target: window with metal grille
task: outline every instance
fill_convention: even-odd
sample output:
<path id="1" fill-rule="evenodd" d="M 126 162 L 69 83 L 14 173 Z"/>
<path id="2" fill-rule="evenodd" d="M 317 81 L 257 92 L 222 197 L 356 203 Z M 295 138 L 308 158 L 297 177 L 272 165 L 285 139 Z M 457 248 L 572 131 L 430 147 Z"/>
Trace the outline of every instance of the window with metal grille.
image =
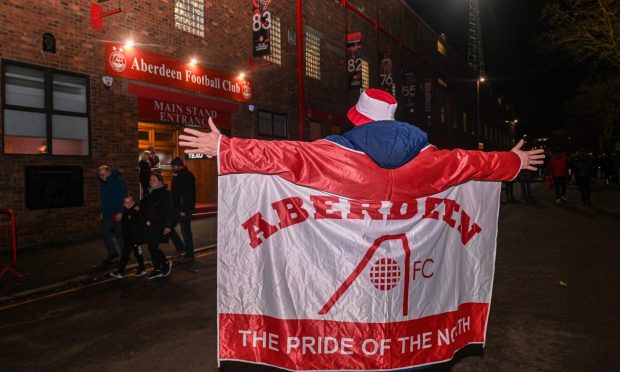
<path id="1" fill-rule="evenodd" d="M 204 37 L 204 0 L 175 0 L 175 27 L 183 31 L 199 36 Z"/>
<path id="2" fill-rule="evenodd" d="M 282 56 L 281 37 L 281 33 L 280 18 L 278 17 L 272 16 L 272 20 L 270 32 L 270 54 L 264 57 L 264 59 L 274 64 L 278 65 L 282 65 Z"/>
<path id="3" fill-rule="evenodd" d="M 306 31 L 305 38 L 305 75 L 309 77 L 317 80 L 321 80 L 320 67 L 320 37 L 317 35 Z"/>
<path id="4" fill-rule="evenodd" d="M 312 141 L 317 140 L 322 138 L 322 123 L 317 121 L 310 121 L 309 124 L 309 136 L 308 140 Z"/>
<path id="5" fill-rule="evenodd" d="M 369 64 L 367 60 L 362 59 L 362 81 L 361 92 L 369 88 L 370 82 Z"/>
<path id="6" fill-rule="evenodd" d="M 258 113 L 258 136 L 261 138 L 287 138 L 287 117 L 285 114 L 281 114 L 267 111 L 259 110 Z"/>

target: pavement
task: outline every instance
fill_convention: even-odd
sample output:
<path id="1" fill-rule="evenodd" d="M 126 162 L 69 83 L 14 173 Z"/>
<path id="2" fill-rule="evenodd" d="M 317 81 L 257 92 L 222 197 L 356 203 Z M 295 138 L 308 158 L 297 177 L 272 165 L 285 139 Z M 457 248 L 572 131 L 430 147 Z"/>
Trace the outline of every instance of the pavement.
<path id="1" fill-rule="evenodd" d="M 69 286 L 102 280 L 118 267 L 118 259 L 110 264 L 103 264 L 102 259 L 108 256 L 102 241 L 98 236 L 83 242 L 44 248 L 34 248 L 18 251 L 16 269 L 23 277 L 17 277 L 10 273 L 6 273 L 0 280 L 0 304 L 10 302 L 65 289 Z M 197 253 L 209 249 L 214 249 L 217 239 L 217 220 L 215 216 L 192 220 L 192 227 L 195 249 Z M 176 252 L 172 242 L 160 245 L 165 254 L 169 257 Z M 131 273 L 136 264 L 132 253 L 126 272 Z M 149 267 L 149 255 L 144 245 L 147 268 Z M 177 233 L 181 231 L 177 225 Z"/>

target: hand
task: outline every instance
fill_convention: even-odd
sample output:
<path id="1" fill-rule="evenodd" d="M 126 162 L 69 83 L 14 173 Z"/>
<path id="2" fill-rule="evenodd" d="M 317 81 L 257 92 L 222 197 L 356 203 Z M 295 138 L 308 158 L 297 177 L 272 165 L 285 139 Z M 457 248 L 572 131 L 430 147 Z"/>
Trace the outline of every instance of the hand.
<path id="1" fill-rule="evenodd" d="M 542 165 L 545 157 L 544 149 L 540 149 L 525 151 L 520 150 L 524 146 L 524 141 L 522 138 L 515 146 L 511 151 L 515 153 L 520 157 L 522 164 L 520 169 L 525 169 L 535 171 L 538 169 L 534 165 Z"/>
<path id="2" fill-rule="evenodd" d="M 197 130 L 189 128 L 184 128 L 184 132 L 191 135 L 179 135 L 179 145 L 185 147 L 189 147 L 183 151 L 188 154 L 199 153 L 204 153 L 209 159 L 217 155 L 217 147 L 219 139 L 221 135 L 220 132 L 215 125 L 211 117 L 209 117 L 208 122 L 211 132 L 207 133 L 201 132 Z"/>
<path id="3" fill-rule="evenodd" d="M 122 213 L 118 213 L 114 216 L 114 220 L 117 222 L 121 221 L 122 219 Z"/>
<path id="4" fill-rule="evenodd" d="M 171 232 L 171 228 L 166 227 L 165 229 L 164 227 L 163 233 L 164 231 L 164 235 L 166 235 L 170 233 Z"/>

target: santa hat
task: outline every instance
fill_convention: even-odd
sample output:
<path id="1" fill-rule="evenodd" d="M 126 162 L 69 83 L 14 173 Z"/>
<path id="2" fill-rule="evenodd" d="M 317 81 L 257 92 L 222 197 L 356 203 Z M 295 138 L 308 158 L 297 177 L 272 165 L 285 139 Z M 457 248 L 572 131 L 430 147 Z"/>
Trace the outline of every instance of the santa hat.
<path id="1" fill-rule="evenodd" d="M 347 115 L 349 119 L 356 127 L 373 121 L 390 120 L 394 120 L 394 116 L 397 106 L 397 100 L 390 94 L 382 90 L 376 89 L 366 89 L 361 95 L 356 105 L 350 108 Z"/>

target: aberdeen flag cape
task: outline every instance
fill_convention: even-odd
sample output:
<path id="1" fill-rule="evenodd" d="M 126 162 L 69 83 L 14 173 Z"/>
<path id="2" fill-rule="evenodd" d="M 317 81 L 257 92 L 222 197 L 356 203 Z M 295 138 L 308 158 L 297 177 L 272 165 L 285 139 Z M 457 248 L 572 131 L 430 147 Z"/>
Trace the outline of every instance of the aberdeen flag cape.
<path id="1" fill-rule="evenodd" d="M 488 153 L 458 150 L 447 151 L 428 146 L 403 165 L 392 169 L 379 166 L 374 158 L 348 144 L 325 140 L 306 143 L 281 141 L 274 142 L 222 137 L 219 144 L 218 267 L 218 322 L 219 338 L 218 359 L 270 365 L 290 370 L 388 370 L 427 365 L 450 360 L 456 351 L 469 344 L 484 344 L 493 281 L 500 188 L 498 181 L 514 179 L 520 167 L 519 157 L 509 152 Z"/>

